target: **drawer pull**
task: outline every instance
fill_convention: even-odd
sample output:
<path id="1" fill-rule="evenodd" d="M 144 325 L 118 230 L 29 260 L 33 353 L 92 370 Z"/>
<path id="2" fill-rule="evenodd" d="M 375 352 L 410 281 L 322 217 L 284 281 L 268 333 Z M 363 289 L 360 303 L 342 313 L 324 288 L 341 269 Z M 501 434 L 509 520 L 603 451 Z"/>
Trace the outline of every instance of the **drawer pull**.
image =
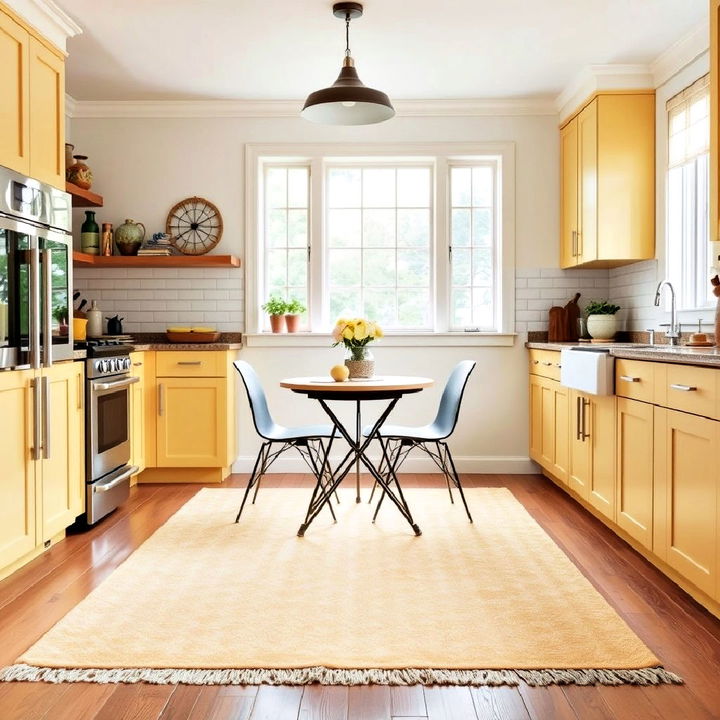
<path id="1" fill-rule="evenodd" d="M 622 381 L 633 383 L 635 382 L 639 382 L 642 380 L 638 377 L 635 377 L 623 375 L 622 375 L 618 378 Z"/>
<path id="2" fill-rule="evenodd" d="M 184 366 L 198 366 L 202 365 L 202 361 L 178 361 L 177 365 Z"/>
<path id="3" fill-rule="evenodd" d="M 670 384 L 670 388 L 675 390 L 682 391 L 686 392 L 697 391 L 697 387 L 693 386 L 678 384 Z"/>
<path id="4" fill-rule="evenodd" d="M 139 367 L 143 365 L 143 363 L 141 362 L 137 362 L 133 363 L 134 368 L 135 367 Z"/>
<path id="5" fill-rule="evenodd" d="M 533 364 L 535 365 L 539 364 L 540 361 L 538 360 L 533 360 Z"/>
<path id="6" fill-rule="evenodd" d="M 544 361 L 543 360 L 542 365 L 547 366 L 552 366 L 553 363 L 549 361 Z"/>

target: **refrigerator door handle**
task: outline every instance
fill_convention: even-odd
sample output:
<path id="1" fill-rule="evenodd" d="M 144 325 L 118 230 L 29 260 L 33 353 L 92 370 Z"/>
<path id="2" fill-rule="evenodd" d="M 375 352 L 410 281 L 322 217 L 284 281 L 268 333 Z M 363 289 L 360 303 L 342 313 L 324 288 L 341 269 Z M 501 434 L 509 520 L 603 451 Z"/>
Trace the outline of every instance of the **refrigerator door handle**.
<path id="1" fill-rule="evenodd" d="M 30 361 L 33 369 L 40 369 L 40 294 L 39 261 L 38 248 L 32 248 L 28 250 L 30 275 L 29 280 L 30 301 L 29 324 L 30 337 L 29 338 Z"/>
<path id="2" fill-rule="evenodd" d="M 43 367 L 51 367 L 53 363 L 52 352 L 52 275 L 52 251 L 49 249 L 42 250 L 43 270 L 42 276 L 43 284 L 43 298 L 44 304 L 43 327 Z"/>

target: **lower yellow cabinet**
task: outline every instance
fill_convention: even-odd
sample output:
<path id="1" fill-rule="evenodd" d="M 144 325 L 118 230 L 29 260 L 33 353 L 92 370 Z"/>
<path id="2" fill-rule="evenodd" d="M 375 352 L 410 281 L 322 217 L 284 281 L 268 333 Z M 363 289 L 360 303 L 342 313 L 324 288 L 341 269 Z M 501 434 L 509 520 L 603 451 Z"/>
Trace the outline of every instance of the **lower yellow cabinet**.
<path id="1" fill-rule="evenodd" d="M 228 465 L 227 430 L 227 380 L 223 378 L 163 378 L 157 378 L 158 398 L 157 435 L 157 467 L 222 467 Z"/>
<path id="2" fill-rule="evenodd" d="M 617 398 L 617 489 L 616 524 L 645 547 L 650 550 L 653 546 L 654 440 L 654 426 L 653 405 L 625 398 Z"/>
<path id="3" fill-rule="evenodd" d="M 720 423 L 706 418 L 663 408 L 655 408 L 655 543 L 654 552 L 684 577 L 712 597 L 720 599 L 718 544 L 720 515 L 720 471 L 718 467 L 718 454 L 720 450 Z"/>
<path id="4" fill-rule="evenodd" d="M 143 471 L 146 466 L 146 441 L 145 437 L 146 425 L 145 419 L 146 407 L 146 396 L 147 388 L 145 380 L 145 352 L 136 352 L 130 354 L 131 364 L 131 376 L 139 378 L 138 382 L 130 386 L 130 411 L 131 423 L 130 427 L 131 455 L 130 464 L 138 468 L 138 473 Z"/>
<path id="5" fill-rule="evenodd" d="M 531 437 L 530 456 L 559 480 L 566 483 L 568 479 L 569 444 L 568 431 L 569 417 L 568 413 L 569 391 L 557 381 L 537 375 L 530 375 Z"/>

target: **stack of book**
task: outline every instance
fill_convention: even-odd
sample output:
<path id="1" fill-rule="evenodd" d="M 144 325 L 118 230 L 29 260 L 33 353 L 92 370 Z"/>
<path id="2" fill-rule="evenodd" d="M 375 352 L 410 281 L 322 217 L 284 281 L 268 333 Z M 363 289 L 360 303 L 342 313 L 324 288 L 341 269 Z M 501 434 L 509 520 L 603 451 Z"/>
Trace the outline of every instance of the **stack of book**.
<path id="1" fill-rule="evenodd" d="M 164 233 L 157 233 L 152 236 L 152 239 L 142 246 L 138 252 L 138 256 L 169 256 L 177 253 L 171 241 L 171 236 Z"/>

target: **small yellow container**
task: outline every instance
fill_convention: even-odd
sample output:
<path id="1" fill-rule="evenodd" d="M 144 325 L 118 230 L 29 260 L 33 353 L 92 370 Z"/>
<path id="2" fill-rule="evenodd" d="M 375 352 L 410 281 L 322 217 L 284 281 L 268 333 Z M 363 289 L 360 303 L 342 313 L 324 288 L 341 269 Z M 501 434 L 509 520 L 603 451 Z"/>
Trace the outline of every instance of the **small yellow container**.
<path id="1" fill-rule="evenodd" d="M 86 318 L 73 318 L 73 335 L 75 341 L 85 341 L 87 336 L 87 324 L 88 322 Z"/>

